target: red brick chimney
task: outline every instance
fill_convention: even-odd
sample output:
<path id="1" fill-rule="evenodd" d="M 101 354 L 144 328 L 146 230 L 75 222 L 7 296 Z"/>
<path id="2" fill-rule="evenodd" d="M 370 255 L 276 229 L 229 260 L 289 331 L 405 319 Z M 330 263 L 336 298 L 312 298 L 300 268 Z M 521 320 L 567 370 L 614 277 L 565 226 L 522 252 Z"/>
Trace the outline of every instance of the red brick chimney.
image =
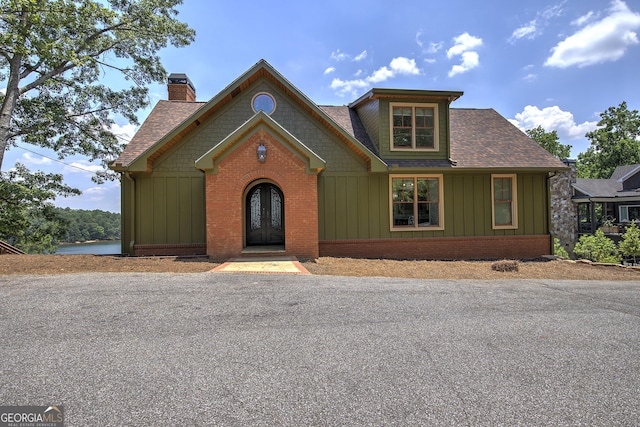
<path id="1" fill-rule="evenodd" d="M 179 101 L 196 102 L 196 96 L 195 87 L 186 74 L 182 73 L 171 73 L 168 78 L 168 100 L 173 101 Z"/>

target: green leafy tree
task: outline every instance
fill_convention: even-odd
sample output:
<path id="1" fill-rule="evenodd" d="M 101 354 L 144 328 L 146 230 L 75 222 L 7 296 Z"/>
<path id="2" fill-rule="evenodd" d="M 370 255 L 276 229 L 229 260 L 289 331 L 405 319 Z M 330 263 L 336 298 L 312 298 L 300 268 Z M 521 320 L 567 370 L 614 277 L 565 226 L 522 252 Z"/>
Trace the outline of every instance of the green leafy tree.
<path id="1" fill-rule="evenodd" d="M 625 255 L 633 258 L 635 265 L 637 262 L 637 257 L 640 256 L 640 230 L 635 223 L 633 223 L 627 227 L 623 235 L 622 240 L 619 244 L 620 252 Z"/>
<path id="2" fill-rule="evenodd" d="M 105 165 L 121 151 L 122 147 L 110 129 L 118 115 L 134 124 L 138 123 L 135 112 L 148 105 L 147 83 L 164 81 L 166 74 L 157 52 L 170 44 L 176 47 L 188 45 L 194 40 L 195 32 L 177 19 L 176 7 L 182 0 L 0 0 L 0 78 L 5 84 L 5 92 L 0 97 L 0 169 L 6 148 L 19 140 L 56 151 L 60 158 L 75 154 L 87 156 L 91 160 L 100 160 Z M 133 85 L 121 90 L 115 90 L 100 83 L 106 74 L 116 72 Z M 105 169 L 95 177 L 98 182 L 108 176 Z"/>
<path id="3" fill-rule="evenodd" d="M 56 196 L 63 196 L 80 195 L 80 191 L 63 184 L 63 176 L 59 174 L 48 174 L 41 172 L 32 173 L 21 164 L 17 164 L 15 168 L 7 172 L 0 173 L 0 228 L 0 239 L 8 242 L 26 252 L 47 253 L 55 252 L 54 241 L 60 238 L 65 232 L 64 222 L 56 213 L 56 209 L 52 203 Z"/>
<path id="4" fill-rule="evenodd" d="M 595 262 L 610 263 L 619 263 L 621 260 L 617 245 L 610 239 L 605 236 L 603 230 L 597 230 L 594 235 L 582 235 L 579 239 L 574 248 L 574 253 L 580 258 L 590 260 Z"/>
<path id="5" fill-rule="evenodd" d="M 570 151 L 572 147 L 571 145 L 567 145 L 560 143 L 556 129 L 550 132 L 546 132 L 541 125 L 535 128 L 527 130 L 526 134 L 553 155 L 559 159 L 566 159 L 570 157 Z"/>
<path id="6" fill-rule="evenodd" d="M 63 242 L 82 242 L 88 240 L 113 240 L 120 239 L 121 233 L 120 223 L 121 214 L 97 210 L 87 210 L 64 208 L 57 208 L 56 211 L 59 217 L 63 218 L 66 224 L 64 234 L 60 240 Z"/>
<path id="7" fill-rule="evenodd" d="M 629 110 L 626 103 L 622 102 L 618 107 L 610 107 L 604 112 L 600 114 L 601 119 L 596 130 L 587 133 L 586 137 L 590 140 L 591 144 L 587 151 L 578 155 L 578 176 L 584 178 L 610 178 L 616 167 L 620 166 L 640 163 L 640 117 L 637 110 Z"/>

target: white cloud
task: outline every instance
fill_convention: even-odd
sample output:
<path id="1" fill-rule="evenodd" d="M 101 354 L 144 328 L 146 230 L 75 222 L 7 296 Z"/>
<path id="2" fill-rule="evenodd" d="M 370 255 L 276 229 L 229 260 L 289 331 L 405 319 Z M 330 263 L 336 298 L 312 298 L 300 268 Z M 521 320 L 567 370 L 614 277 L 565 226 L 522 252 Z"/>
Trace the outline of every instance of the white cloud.
<path id="1" fill-rule="evenodd" d="M 102 165 L 97 165 L 93 164 L 86 160 L 79 160 L 65 165 L 62 171 L 63 174 L 75 174 L 80 173 L 93 174 L 104 169 Z"/>
<path id="2" fill-rule="evenodd" d="M 448 75 L 451 77 L 457 74 L 464 73 L 478 66 L 479 64 L 479 54 L 474 49 L 482 45 L 483 43 L 482 39 L 472 36 L 467 33 L 463 33 L 453 39 L 454 44 L 447 52 L 447 57 L 450 59 L 456 56 L 461 56 L 461 64 L 453 66 Z"/>
<path id="3" fill-rule="evenodd" d="M 341 94 L 356 94 L 357 92 L 369 87 L 370 85 L 366 80 L 360 79 L 344 81 L 344 80 L 338 78 L 334 78 L 329 88 L 336 90 Z"/>
<path id="4" fill-rule="evenodd" d="M 403 57 L 396 57 L 390 62 L 390 66 L 394 73 L 394 75 L 400 74 L 401 75 L 419 75 L 420 71 L 417 67 L 414 59 L 410 59 Z"/>
<path id="5" fill-rule="evenodd" d="M 430 43 L 428 49 L 427 48 L 427 53 L 435 53 L 442 49 L 444 45 L 444 43 L 443 42 L 440 42 L 436 43 Z"/>
<path id="6" fill-rule="evenodd" d="M 336 71 L 336 68 L 334 67 L 327 67 L 329 68 L 325 69 L 324 74 L 326 75 L 332 73 Z"/>
<path id="7" fill-rule="evenodd" d="M 465 52 L 473 49 L 482 45 L 482 39 L 472 36 L 466 32 L 458 36 L 453 39 L 454 44 L 447 52 L 447 57 L 450 59 L 455 56 L 460 55 Z"/>
<path id="8" fill-rule="evenodd" d="M 95 184 L 88 186 L 77 182 L 69 184 L 78 187 L 82 189 L 82 195 L 65 198 L 56 198 L 55 205 L 59 207 L 68 207 L 74 209 L 83 209 L 92 210 L 97 209 L 114 212 L 120 212 L 120 184 L 117 182 L 108 182 L 95 187 Z"/>
<path id="9" fill-rule="evenodd" d="M 369 83 L 377 83 L 388 80 L 388 79 L 393 77 L 393 75 L 394 75 L 392 70 L 385 66 L 384 66 L 375 71 L 373 74 L 366 79 Z"/>
<path id="10" fill-rule="evenodd" d="M 536 80 L 538 76 L 539 75 L 532 73 L 530 73 L 523 77 L 523 81 L 524 80 L 528 82 L 532 82 Z"/>
<path id="11" fill-rule="evenodd" d="M 382 82 L 400 75 L 419 75 L 421 72 L 417 66 L 415 60 L 403 57 L 392 58 L 389 66 L 384 66 L 375 71 L 369 77 L 345 81 L 337 78 L 332 81 L 330 87 L 336 90 L 341 94 L 357 94 L 357 92 L 370 87 L 373 84 Z M 361 74 L 360 69 L 356 76 Z"/>
<path id="12" fill-rule="evenodd" d="M 558 132 L 560 139 L 576 139 L 583 138 L 587 132 L 594 130 L 597 126 L 597 121 L 586 121 L 581 124 L 577 124 L 572 113 L 561 110 L 558 106 L 546 107 L 540 110 L 537 106 L 527 105 L 522 112 L 515 115 L 515 119 L 509 121 L 522 130 L 526 130 L 541 126 L 545 131 L 549 132 L 555 130 Z"/>
<path id="13" fill-rule="evenodd" d="M 563 8 L 564 6 L 567 2 L 567 0 L 564 0 L 557 5 L 549 6 L 546 8 L 541 12 L 539 14 L 543 19 L 548 20 L 562 15 L 564 11 Z"/>
<path id="14" fill-rule="evenodd" d="M 53 163 L 51 159 L 44 157 L 39 156 L 35 156 L 27 151 L 26 153 L 22 154 L 21 159 L 20 157 L 20 162 L 28 166 L 38 166 L 49 165 Z"/>
<path id="15" fill-rule="evenodd" d="M 385 66 L 375 71 L 372 75 L 367 78 L 367 81 L 371 83 L 377 83 L 385 81 L 398 75 L 419 75 L 420 71 L 418 68 L 414 59 L 410 59 L 403 57 L 392 58 L 389 68 Z"/>
<path id="16" fill-rule="evenodd" d="M 564 5 L 567 1 L 565 0 L 559 4 L 547 7 L 537 13 L 535 18 L 515 29 L 509 39 L 509 43 L 514 43 L 522 38 L 533 39 L 542 34 L 542 28 L 546 26 L 550 20 L 561 15 L 562 15 Z"/>
<path id="17" fill-rule="evenodd" d="M 416 42 L 419 46 L 425 53 L 432 54 L 438 52 L 444 46 L 444 42 L 436 42 L 438 43 L 430 42 L 426 47 L 425 44 L 421 39 L 423 34 L 423 30 L 421 28 L 416 34 Z"/>
<path id="18" fill-rule="evenodd" d="M 367 51 L 365 50 L 362 52 L 353 59 L 355 60 L 353 61 L 358 62 L 366 58 L 367 56 Z"/>
<path id="19" fill-rule="evenodd" d="M 479 64 L 479 56 L 477 52 L 465 52 L 461 54 L 462 59 L 462 63 L 459 65 L 454 65 L 448 74 L 449 77 L 459 74 L 464 73 L 472 69 L 477 67 Z"/>
<path id="20" fill-rule="evenodd" d="M 591 21 L 594 17 L 595 15 L 593 11 L 589 11 L 588 13 L 582 16 L 571 22 L 571 25 L 578 26 L 582 26 L 586 24 L 587 22 Z"/>
<path id="21" fill-rule="evenodd" d="M 602 19 L 586 26 L 562 41 L 552 49 L 552 55 L 545 61 L 546 66 L 565 68 L 572 66 L 583 67 L 605 62 L 615 61 L 624 56 L 627 47 L 640 43 L 636 32 L 640 27 L 640 14 L 632 12 L 622 0 L 614 0 L 606 16 Z"/>
<path id="22" fill-rule="evenodd" d="M 340 51 L 340 49 L 337 50 L 331 53 L 331 59 L 333 59 L 339 62 L 350 58 L 350 55 L 347 54 Z"/>
<path id="23" fill-rule="evenodd" d="M 122 142 L 128 143 L 132 139 L 134 135 L 137 130 L 137 126 L 129 123 L 124 125 L 113 124 L 109 130 Z"/>
<path id="24" fill-rule="evenodd" d="M 514 30 L 509 40 L 512 43 L 522 38 L 526 37 L 529 39 L 534 39 L 537 33 L 536 20 L 533 20 L 528 23 Z"/>

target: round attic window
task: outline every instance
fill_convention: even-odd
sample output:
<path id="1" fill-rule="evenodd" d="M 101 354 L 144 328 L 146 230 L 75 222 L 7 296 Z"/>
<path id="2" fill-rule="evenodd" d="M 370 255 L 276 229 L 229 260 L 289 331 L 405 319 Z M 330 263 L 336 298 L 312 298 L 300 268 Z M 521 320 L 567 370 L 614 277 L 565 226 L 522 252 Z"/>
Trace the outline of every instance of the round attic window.
<path id="1" fill-rule="evenodd" d="M 262 92 L 255 95 L 252 100 L 252 107 L 255 112 L 264 111 L 268 116 L 275 111 L 276 105 L 275 98 L 274 100 L 273 96 L 265 92 Z"/>

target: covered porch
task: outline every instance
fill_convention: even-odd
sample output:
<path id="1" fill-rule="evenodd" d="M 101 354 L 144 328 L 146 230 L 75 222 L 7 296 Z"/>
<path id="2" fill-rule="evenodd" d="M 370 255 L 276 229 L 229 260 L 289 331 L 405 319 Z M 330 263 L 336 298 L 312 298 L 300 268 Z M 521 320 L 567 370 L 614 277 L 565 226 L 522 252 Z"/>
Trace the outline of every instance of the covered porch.
<path id="1" fill-rule="evenodd" d="M 611 238 L 615 241 L 619 240 L 626 229 L 632 222 L 640 223 L 640 196 L 636 198 L 609 199 L 605 198 L 573 198 L 577 205 L 578 235 L 589 234 L 593 234 L 599 229 L 603 231 L 606 236 Z"/>

